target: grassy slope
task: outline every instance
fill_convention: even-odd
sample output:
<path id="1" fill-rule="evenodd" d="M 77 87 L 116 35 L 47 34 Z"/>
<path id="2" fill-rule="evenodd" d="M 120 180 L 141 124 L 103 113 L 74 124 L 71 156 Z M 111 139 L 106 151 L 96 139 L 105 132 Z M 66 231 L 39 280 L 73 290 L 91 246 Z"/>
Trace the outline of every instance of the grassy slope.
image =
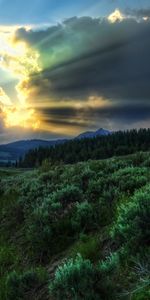
<path id="1" fill-rule="evenodd" d="M 84 259 L 89 259 L 95 265 L 102 264 L 107 271 L 116 294 L 113 299 L 128 299 L 147 300 L 149 296 L 148 291 L 149 282 L 147 278 L 148 267 L 147 262 L 148 253 L 147 240 L 137 247 L 140 240 L 137 232 L 130 245 L 130 240 L 134 234 L 129 231 L 120 231 L 114 225 L 124 227 L 124 223 L 119 223 L 122 217 L 120 210 L 122 205 L 127 206 L 131 203 L 140 189 L 149 191 L 150 165 L 149 153 L 140 153 L 135 155 L 119 158 L 115 158 L 103 161 L 91 161 L 74 165 L 49 166 L 45 165 L 38 170 L 25 172 L 24 170 L 6 169 L 0 169 L 0 214 L 1 224 L 0 235 L 1 239 L 0 262 L 1 266 L 0 271 L 2 279 L 0 285 L 0 300 L 10 300 L 15 297 L 11 293 L 11 284 L 8 279 L 13 269 L 20 274 L 29 270 L 37 270 L 40 278 L 35 285 L 25 288 L 21 298 L 16 294 L 16 299 L 52 299 L 48 289 L 49 282 L 53 281 L 55 271 L 65 258 L 75 257 L 79 252 Z M 112 299 L 109 294 L 102 299 Z M 133 222 L 129 220 L 129 230 Z M 110 268 L 114 263 L 114 273 Z M 55 299 L 60 299 L 56 294 Z M 71 299 L 81 299 L 79 298 L 67 298 Z"/>

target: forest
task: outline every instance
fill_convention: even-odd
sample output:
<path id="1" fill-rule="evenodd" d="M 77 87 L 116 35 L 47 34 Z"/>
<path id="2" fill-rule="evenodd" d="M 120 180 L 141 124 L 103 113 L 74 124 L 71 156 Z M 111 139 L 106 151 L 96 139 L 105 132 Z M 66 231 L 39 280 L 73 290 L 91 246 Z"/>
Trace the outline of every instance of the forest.
<path id="1" fill-rule="evenodd" d="M 42 150 L 51 153 L 51 159 L 57 159 L 53 165 L 48 159 L 37 168 L 31 170 L 18 168 L 0 168 L 0 235 L 1 239 L 0 262 L 0 300 L 7 300 L 99 300 L 150 300 L 150 204 L 150 153 L 141 151 L 128 155 L 123 155 L 123 151 L 129 153 L 135 147 L 145 150 L 150 142 L 149 131 L 133 131 L 127 134 L 120 133 L 106 137 L 89 140 L 74 141 L 60 146 L 65 150 L 68 146 L 68 151 L 59 156 L 60 147 Z M 111 156 L 113 151 L 117 151 L 115 155 L 121 152 L 121 156 L 104 159 L 94 159 L 103 155 L 107 146 L 108 151 L 106 156 Z M 81 159 L 85 160 L 85 154 L 86 158 L 95 158 L 84 162 L 72 163 Z M 41 149 L 31 152 L 40 157 Z M 23 162 L 29 163 L 29 153 Z M 103 144 L 103 147 L 98 149 L 98 144 Z M 71 149 L 76 145 L 76 149 L 73 153 Z M 65 164 L 55 163 L 63 160 Z M 121 140 L 120 151 L 118 140 Z M 66 164 L 69 160 L 71 160 L 71 164 Z M 93 146 L 93 157 L 91 156 Z M 32 161 L 32 166 L 36 162 Z"/>
<path id="2" fill-rule="evenodd" d="M 30 150 L 24 157 L 20 157 L 20 159 L 17 163 L 17 166 L 22 167 L 29 168 L 41 166 L 45 159 L 53 164 L 63 163 L 71 164 L 92 159 L 92 160 L 103 159 L 109 158 L 114 156 L 131 154 L 140 151 L 150 151 L 150 129 L 142 129 L 138 130 L 134 129 L 129 131 L 123 131 L 115 132 L 106 136 L 100 136 L 93 138 L 73 139 L 61 144 L 49 147 L 41 147 Z"/>

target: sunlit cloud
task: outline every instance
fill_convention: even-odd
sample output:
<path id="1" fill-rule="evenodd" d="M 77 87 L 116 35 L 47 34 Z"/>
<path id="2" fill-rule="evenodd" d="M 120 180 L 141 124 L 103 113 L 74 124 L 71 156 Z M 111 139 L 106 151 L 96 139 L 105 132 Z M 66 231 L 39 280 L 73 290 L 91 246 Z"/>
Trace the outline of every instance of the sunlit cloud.
<path id="1" fill-rule="evenodd" d="M 124 108 L 127 103 L 129 107 L 134 101 L 135 109 L 135 115 L 132 117 L 137 121 L 139 117 L 136 113 L 136 105 L 138 101 L 149 102 L 149 88 L 148 77 L 149 71 L 148 67 L 149 51 L 149 22 L 146 14 L 142 12 L 140 19 L 136 15 L 131 15 L 126 12 L 122 13 L 119 9 L 117 9 L 106 17 L 97 18 L 87 17 L 74 17 L 65 20 L 61 23 L 53 25 L 37 27 L 38 26 L 0 26 L 0 64 L 1 74 L 6 75 L 0 82 L 0 110 L 2 125 L 8 130 L 25 130 L 37 132 L 47 132 L 52 133 L 56 136 L 61 135 L 70 136 L 78 134 L 82 130 L 102 126 L 117 126 L 117 124 L 125 123 L 128 119 L 129 111 Z M 120 115 L 123 116 L 120 121 Z M 116 109 L 118 104 L 119 110 Z"/>
<path id="2" fill-rule="evenodd" d="M 95 95 L 93 95 L 87 98 L 85 102 L 86 102 L 86 106 L 88 109 L 92 108 L 96 109 L 97 107 L 98 109 L 101 108 L 106 107 L 110 105 L 111 105 L 111 101 L 107 99 L 105 99 L 102 97 Z M 85 104 L 82 99 L 82 101 L 76 101 L 75 103 L 75 107 L 78 108 L 85 108 Z"/>
<path id="3" fill-rule="evenodd" d="M 0 104 L 3 104 L 5 106 L 11 106 L 12 104 L 11 100 L 7 95 L 2 88 L 1 86 L 0 88 Z"/>
<path id="4" fill-rule="evenodd" d="M 37 117 L 33 108 L 30 108 L 30 103 L 28 103 L 28 92 L 26 88 L 26 84 L 29 80 L 31 74 L 41 71 L 38 62 L 39 54 L 33 50 L 23 41 L 15 42 L 14 37 L 15 33 L 18 28 L 17 26 L 0 26 L 0 42 L 1 46 L 0 51 L 0 68 L 10 73 L 18 82 L 16 86 L 14 87 L 16 91 L 16 99 L 10 99 L 2 87 L 0 89 L 0 103 L 1 109 L 3 113 L 5 126 L 8 127 L 13 127 L 18 126 L 26 128 L 38 128 L 40 122 L 36 120 Z M 26 27 L 26 31 L 30 28 Z M 22 86 L 24 87 L 22 90 Z"/>
<path id="5" fill-rule="evenodd" d="M 110 23 L 120 22 L 124 20 L 125 18 L 125 17 L 121 12 L 119 9 L 116 9 L 115 11 L 108 16 L 108 21 L 112 22 Z"/>
<path id="6" fill-rule="evenodd" d="M 19 126 L 25 128 L 30 128 L 37 129 L 39 126 L 39 121 L 38 121 L 35 119 L 34 110 L 26 108 L 12 106 L 6 107 L 7 106 L 3 107 L 3 111 L 5 123 L 5 125 L 7 128 L 11 127 L 15 127 Z"/>

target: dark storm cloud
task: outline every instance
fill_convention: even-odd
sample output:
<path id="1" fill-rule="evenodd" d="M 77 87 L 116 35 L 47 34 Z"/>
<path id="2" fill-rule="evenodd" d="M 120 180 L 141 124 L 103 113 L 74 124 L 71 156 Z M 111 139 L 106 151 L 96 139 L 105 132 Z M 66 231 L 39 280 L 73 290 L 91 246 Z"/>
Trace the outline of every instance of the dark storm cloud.
<path id="1" fill-rule="evenodd" d="M 111 100 L 112 106 L 101 109 L 96 108 L 90 111 L 89 116 L 95 117 L 95 113 L 100 118 L 106 117 L 113 118 L 119 121 L 133 123 L 131 122 L 149 118 L 150 88 L 150 22 L 146 21 L 137 22 L 135 19 L 127 18 L 121 22 L 117 22 L 113 24 L 104 19 L 95 19 L 88 17 L 79 18 L 75 17 L 64 21 L 64 23 L 39 31 L 27 31 L 23 28 L 17 31 L 15 39 L 24 40 L 39 51 L 43 69 L 40 74 L 35 74 L 31 76 L 28 87 L 29 91 L 32 90 L 32 97 L 39 101 L 43 96 L 50 101 L 52 97 L 58 101 L 64 99 L 69 102 L 75 102 L 77 98 L 85 102 L 85 109 L 84 114 L 88 116 L 88 109 L 86 109 L 86 101 L 90 95 L 96 95 Z M 71 118 L 75 117 L 73 111 L 65 109 L 64 115 Z M 46 110 L 45 114 L 52 116 L 57 112 Z M 56 114 L 62 118 L 62 110 L 60 109 Z M 118 104 L 116 107 L 116 100 Z"/>
<path id="2" fill-rule="evenodd" d="M 150 121 L 150 104 L 146 103 L 136 105 L 132 104 L 131 105 L 123 104 L 119 103 L 118 105 L 112 105 L 105 107 L 94 108 L 89 107 L 81 108 L 72 108 L 71 106 L 65 109 L 64 107 L 55 108 L 49 109 L 43 109 L 42 111 L 44 118 L 46 122 L 59 125 L 72 126 L 86 127 L 88 123 L 92 124 L 95 119 L 95 124 L 99 124 L 100 119 L 106 126 L 106 120 L 111 120 L 111 123 L 121 125 L 119 124 L 123 124 L 127 128 L 134 124 L 138 123 L 143 121 L 148 122 Z M 82 118 L 82 123 L 79 122 Z"/>
<path id="3" fill-rule="evenodd" d="M 87 125 L 87 123 L 85 122 L 80 123 L 79 121 L 78 123 L 76 119 L 76 121 L 72 121 L 71 119 L 66 120 L 62 119 L 62 121 L 59 117 L 58 119 L 56 118 L 54 119 L 49 117 L 49 118 L 46 119 L 45 117 L 44 121 L 47 122 L 49 125 L 49 123 L 54 125 L 66 127 L 77 127 L 75 128 L 79 127 L 79 129 L 83 128 L 85 129 Z"/>
<path id="4" fill-rule="evenodd" d="M 40 113 L 42 114 L 44 122 L 58 125 L 69 126 L 82 127 L 86 127 L 87 124 L 85 118 L 86 120 L 86 113 L 84 109 L 78 109 L 71 107 L 73 106 L 67 107 L 61 107 L 61 106 L 58 108 L 44 108 L 41 110 L 40 108 Z M 81 118 L 82 119 L 82 123 L 81 120 Z M 82 114 L 82 118 L 81 117 Z"/>
<path id="5" fill-rule="evenodd" d="M 41 60 L 46 57 L 47 63 L 42 73 L 31 78 L 30 84 L 36 87 L 39 93 L 52 94 L 62 97 L 86 96 L 95 92 L 106 97 L 118 99 L 125 99 L 129 98 L 136 99 L 149 99 L 150 95 L 150 67 L 149 69 L 150 57 L 149 55 L 150 51 L 150 22 L 143 22 L 139 23 L 134 20 L 127 19 L 122 22 L 113 24 L 103 20 L 95 19 L 88 17 L 82 18 L 74 18 L 67 20 L 61 25 L 55 26 L 43 31 L 26 31 L 22 29 L 17 32 L 17 38 L 23 39 L 27 41 L 33 46 L 39 48 L 41 52 Z M 69 49 L 69 54 L 65 53 L 65 48 Z M 55 57 L 54 61 L 50 61 L 51 57 Z"/>
<path id="6" fill-rule="evenodd" d="M 139 104 L 141 105 L 136 105 L 136 107 L 133 105 L 128 106 L 126 105 L 120 105 L 112 107 L 95 110 L 95 117 L 97 114 L 98 118 L 99 116 L 108 117 L 112 120 L 114 121 L 116 120 L 121 123 L 123 123 L 130 126 L 132 123 L 136 123 L 142 121 L 142 120 L 146 121 L 150 120 L 150 105 L 146 104 Z"/>
<path id="7" fill-rule="evenodd" d="M 58 116 L 63 116 L 61 117 L 66 118 L 70 116 L 70 114 L 73 118 L 74 117 L 77 115 L 77 110 L 72 107 L 60 107 L 58 108 L 44 108 L 41 110 L 44 115 L 50 115 L 55 117 Z"/>
<path id="8" fill-rule="evenodd" d="M 126 9 L 126 12 L 128 15 L 138 17 L 136 18 L 150 17 L 150 7 L 148 8 L 134 9 Z"/>

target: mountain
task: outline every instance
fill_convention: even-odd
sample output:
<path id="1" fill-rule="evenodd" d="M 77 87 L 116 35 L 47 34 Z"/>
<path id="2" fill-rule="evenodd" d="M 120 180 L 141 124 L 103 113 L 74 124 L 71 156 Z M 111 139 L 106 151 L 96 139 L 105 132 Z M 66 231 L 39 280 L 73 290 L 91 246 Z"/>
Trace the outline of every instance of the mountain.
<path id="1" fill-rule="evenodd" d="M 25 140 L 17 141 L 12 143 L 1 145 L 0 146 L 0 165 L 5 164 L 9 162 L 14 162 L 19 159 L 20 156 L 24 156 L 29 150 L 41 147 L 48 147 L 53 146 L 57 144 L 63 143 L 67 140 L 66 139 L 50 140 L 51 141 L 34 139 L 35 140 Z"/>
<path id="2" fill-rule="evenodd" d="M 49 147 L 57 145 L 55 144 L 60 144 L 66 142 L 67 140 L 68 139 L 49 140 L 45 140 L 36 139 L 32 140 L 22 140 L 7 144 L 4 145 L 0 145 L 0 164 L 2 165 L 8 163 L 10 160 L 10 162 L 14 162 L 20 158 L 18 157 L 24 156 L 30 149 L 34 149 L 40 147 Z M 75 137 L 75 139 L 92 138 L 99 136 L 106 136 L 110 134 L 111 134 L 111 132 L 105 129 L 101 128 L 95 131 L 84 132 L 79 135 L 80 136 Z"/>
<path id="3" fill-rule="evenodd" d="M 95 131 L 90 131 L 82 133 L 78 136 L 75 138 L 79 139 L 88 138 L 93 138 L 99 136 L 106 136 L 112 133 L 111 131 L 101 128 Z"/>

